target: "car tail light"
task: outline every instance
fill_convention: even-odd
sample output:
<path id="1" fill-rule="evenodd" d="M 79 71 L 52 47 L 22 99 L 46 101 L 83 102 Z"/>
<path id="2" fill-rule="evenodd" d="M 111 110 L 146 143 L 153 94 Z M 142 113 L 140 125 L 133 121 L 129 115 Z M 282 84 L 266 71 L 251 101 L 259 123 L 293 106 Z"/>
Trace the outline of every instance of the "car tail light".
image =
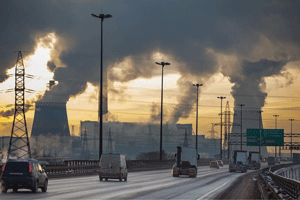
<path id="1" fill-rule="evenodd" d="M 4 172 L 6 164 L 6 162 L 2 168 L 2 172 Z"/>
<path id="2" fill-rule="evenodd" d="M 123 167 L 119 167 L 119 171 L 121 174 L 122 170 L 121 172 L 122 168 Z"/>
<path id="3" fill-rule="evenodd" d="M 29 164 L 29 172 L 32 173 L 32 166 L 30 161 Z"/>
<path id="4" fill-rule="evenodd" d="M 99 166 L 99 172 L 101 172 L 101 166 Z"/>

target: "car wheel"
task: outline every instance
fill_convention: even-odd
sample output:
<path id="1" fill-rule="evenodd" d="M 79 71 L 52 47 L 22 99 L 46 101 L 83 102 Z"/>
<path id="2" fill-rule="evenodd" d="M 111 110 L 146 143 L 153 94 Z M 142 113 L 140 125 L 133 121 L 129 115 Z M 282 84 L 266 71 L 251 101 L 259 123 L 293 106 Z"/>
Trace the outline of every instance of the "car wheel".
<path id="1" fill-rule="evenodd" d="M 127 181 L 127 175 L 124 179 L 124 181 Z"/>
<path id="2" fill-rule="evenodd" d="M 44 186 L 40 189 L 42 189 L 42 192 L 47 192 L 48 180 L 45 180 Z"/>
<path id="3" fill-rule="evenodd" d="M 123 177 L 119 178 L 119 181 L 122 182 L 122 178 Z"/>
<path id="4" fill-rule="evenodd" d="M 13 187 L 13 192 L 15 192 L 15 194 L 18 190 L 18 188 L 17 187 Z"/>
<path id="5" fill-rule="evenodd" d="M 2 183 L 2 193 L 6 193 L 7 191 L 7 187 L 5 183 Z"/>
<path id="6" fill-rule="evenodd" d="M 99 180 L 102 181 L 103 179 L 103 178 L 99 176 Z"/>
<path id="7" fill-rule="evenodd" d="M 38 181 L 35 181 L 34 186 L 33 184 L 32 192 L 35 193 L 38 191 L 38 187 L 39 183 Z"/>
<path id="8" fill-rule="evenodd" d="M 105 181 L 108 181 L 108 178 L 105 178 Z"/>

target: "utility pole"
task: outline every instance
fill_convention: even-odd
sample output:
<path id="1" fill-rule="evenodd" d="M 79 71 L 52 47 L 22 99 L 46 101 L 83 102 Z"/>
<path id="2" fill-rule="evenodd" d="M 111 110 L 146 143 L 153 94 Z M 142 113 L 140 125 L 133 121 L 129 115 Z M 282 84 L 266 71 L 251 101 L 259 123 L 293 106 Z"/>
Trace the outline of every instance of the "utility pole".
<path id="1" fill-rule="evenodd" d="M 192 85 L 197 87 L 197 96 L 196 111 L 196 151 L 198 154 L 198 148 L 197 147 L 198 141 L 197 137 L 198 139 L 198 95 L 199 91 L 198 93 L 199 86 L 203 86 L 203 84 L 194 84 Z"/>
<path id="2" fill-rule="evenodd" d="M 163 123 L 162 125 L 163 121 L 163 70 L 165 65 L 170 65 L 170 63 L 166 62 L 160 62 L 162 63 L 154 62 L 157 64 L 162 66 L 162 74 L 161 89 L 161 115 L 160 130 L 160 160 L 162 160 L 162 127 Z"/>
<path id="3" fill-rule="evenodd" d="M 14 118 L 12 128 L 7 157 L 7 161 L 10 156 L 17 156 L 17 158 L 27 158 L 25 157 L 31 158 L 31 153 L 26 121 L 25 114 L 25 76 L 25 67 L 24 65 L 21 51 L 19 51 L 15 71 L 15 105 Z"/>
<path id="4" fill-rule="evenodd" d="M 277 129 L 277 117 L 279 117 L 279 115 L 273 115 L 275 118 L 275 129 Z M 275 159 L 277 156 L 277 146 L 275 146 Z M 279 150 L 280 152 L 280 147 Z M 279 156 L 280 158 L 280 155 Z"/>
<path id="5" fill-rule="evenodd" d="M 293 137 L 292 136 L 293 136 L 292 131 L 292 121 L 293 123 L 294 119 L 289 119 L 289 121 L 291 121 L 291 141 L 290 152 L 291 150 L 290 156 L 292 159 L 292 152 L 293 148 L 292 141 Z"/>
<path id="6" fill-rule="evenodd" d="M 240 136 L 241 144 L 240 148 L 242 152 L 242 107 L 246 105 L 244 104 L 239 104 L 237 105 L 241 107 L 241 123 L 240 125 L 241 129 L 240 131 L 241 137 Z"/>
<path id="7" fill-rule="evenodd" d="M 222 100 L 226 98 L 227 97 L 225 97 L 221 96 L 216 98 L 222 99 L 221 100 L 221 111 L 220 116 L 221 114 L 221 119 L 220 134 L 220 159 L 221 161 L 223 157 L 222 154 Z"/>

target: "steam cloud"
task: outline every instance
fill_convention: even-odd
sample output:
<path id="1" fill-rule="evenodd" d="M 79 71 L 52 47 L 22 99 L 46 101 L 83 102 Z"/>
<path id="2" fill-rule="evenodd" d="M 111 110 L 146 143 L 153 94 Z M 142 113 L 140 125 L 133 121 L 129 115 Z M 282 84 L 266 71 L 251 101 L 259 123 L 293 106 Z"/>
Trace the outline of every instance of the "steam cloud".
<path id="1" fill-rule="evenodd" d="M 0 112 L 0 116 L 8 118 L 14 114 L 14 109 L 9 109 L 11 110 L 1 111 Z"/>
<path id="2" fill-rule="evenodd" d="M 6 71 L 14 65 L 16 59 L 16 55 L 8 52 L 19 50 L 25 50 L 27 55 L 33 54 L 38 39 L 53 31 L 58 38 L 47 67 L 54 72 L 54 80 L 76 80 L 77 82 L 60 81 L 43 97 L 42 101 L 53 101 L 66 102 L 71 97 L 82 93 L 87 88 L 87 81 L 98 87 L 99 77 L 100 21 L 90 17 L 91 13 L 99 14 L 102 9 L 104 13 L 112 14 L 114 18 L 104 20 L 104 65 L 108 70 L 110 82 L 117 81 L 126 82 L 141 77 L 149 78 L 154 76 L 154 62 L 153 53 L 160 52 L 171 60 L 161 60 L 181 64 L 174 67 L 182 76 L 178 84 L 183 92 L 178 98 L 180 103 L 174 110 L 170 121 L 175 124 L 180 117 L 188 117 L 193 108 L 179 106 L 183 104 L 188 105 L 195 104 L 195 89 L 190 85 L 201 80 L 205 81 L 214 74 L 221 71 L 234 84 L 232 91 L 236 103 L 245 102 L 246 98 L 238 95 L 247 93 L 261 98 L 250 100 L 248 105 L 255 108 L 262 108 L 267 95 L 264 91 L 264 78 L 281 74 L 284 66 L 290 61 L 297 61 L 299 57 L 299 50 L 300 36 L 296 34 L 300 32 L 299 21 L 300 16 L 299 7 L 299 1 L 257 1 L 249 3 L 242 1 L 205 1 L 155 0 L 149 1 L 145 0 L 139 1 L 124 0 L 98 1 L 94 0 L 82 1 L 39 1 L 35 0 L 25 1 L 10 0 L 1 2 L 1 21 L 0 28 L 2 32 L 0 51 L 0 83 L 7 79 Z M 217 62 L 215 58 L 221 55 L 232 55 L 236 58 L 236 62 Z M 123 73 L 116 74 L 112 72 L 118 67 Z M 68 95 L 52 95 L 57 93 L 64 93 Z"/>

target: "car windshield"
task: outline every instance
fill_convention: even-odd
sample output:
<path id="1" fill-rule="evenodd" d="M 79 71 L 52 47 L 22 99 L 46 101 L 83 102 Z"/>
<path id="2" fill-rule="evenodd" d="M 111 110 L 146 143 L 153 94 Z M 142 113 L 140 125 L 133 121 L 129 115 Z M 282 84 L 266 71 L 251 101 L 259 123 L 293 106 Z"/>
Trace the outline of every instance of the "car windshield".
<path id="1" fill-rule="evenodd" d="M 5 171 L 12 172 L 16 172 L 29 171 L 29 164 L 26 162 L 8 162 L 5 167 Z"/>

